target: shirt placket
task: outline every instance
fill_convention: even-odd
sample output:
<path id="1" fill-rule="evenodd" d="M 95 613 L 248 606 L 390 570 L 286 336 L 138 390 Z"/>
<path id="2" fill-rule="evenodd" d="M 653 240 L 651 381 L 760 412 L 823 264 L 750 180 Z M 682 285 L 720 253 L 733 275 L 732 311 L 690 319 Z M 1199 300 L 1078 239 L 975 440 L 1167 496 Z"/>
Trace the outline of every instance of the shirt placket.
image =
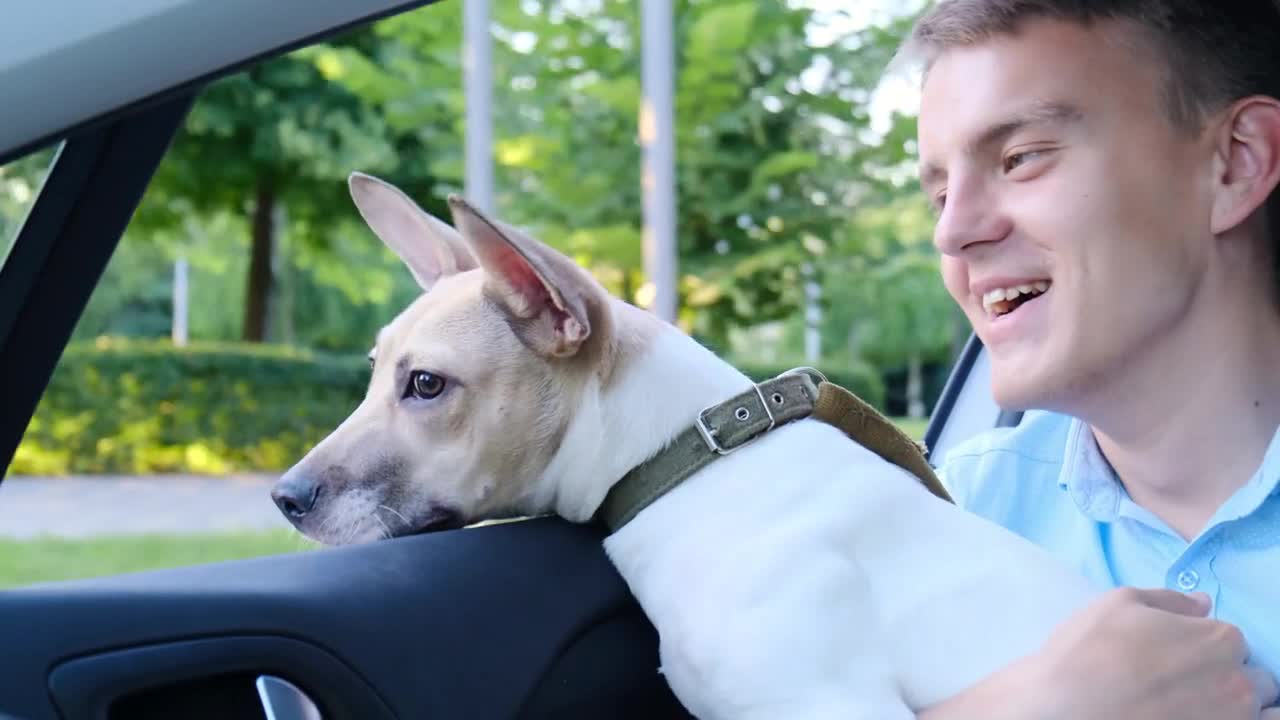
<path id="1" fill-rule="evenodd" d="M 1173 564 L 1166 573 L 1165 585 L 1169 589 L 1185 593 L 1202 592 L 1208 595 L 1213 601 L 1211 615 L 1216 617 L 1221 588 L 1213 569 L 1213 564 L 1221 545 L 1219 529 L 1215 527 L 1208 533 L 1195 541 L 1187 549 Z"/>

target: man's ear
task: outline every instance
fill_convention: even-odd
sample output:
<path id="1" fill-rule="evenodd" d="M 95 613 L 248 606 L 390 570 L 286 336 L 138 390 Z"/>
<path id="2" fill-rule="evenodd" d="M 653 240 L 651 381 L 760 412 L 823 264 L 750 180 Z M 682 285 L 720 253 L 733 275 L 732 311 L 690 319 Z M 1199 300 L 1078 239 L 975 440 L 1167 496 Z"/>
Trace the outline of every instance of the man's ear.
<path id="1" fill-rule="evenodd" d="M 357 172 L 350 175 L 348 182 L 351 195 L 362 217 L 377 236 L 401 258 L 424 290 L 428 290 L 442 277 L 479 267 L 455 229 L 425 212 L 410 198 L 395 186 L 372 176 Z"/>
<path id="2" fill-rule="evenodd" d="M 589 274 L 564 255 L 508 225 L 486 217 L 460 197 L 450 196 L 449 201 L 455 223 L 485 272 L 485 288 L 515 321 L 512 325 L 524 342 L 536 352 L 548 357 L 567 357 L 576 354 L 593 334 L 592 319 L 602 315 L 608 295 Z"/>
<path id="3" fill-rule="evenodd" d="M 1220 234 L 1238 226 L 1263 207 L 1280 183 L 1280 100 L 1264 96 L 1252 96 L 1236 102 L 1227 112 L 1215 148 L 1220 167 L 1216 177 L 1216 191 L 1211 216 L 1211 232 Z"/>

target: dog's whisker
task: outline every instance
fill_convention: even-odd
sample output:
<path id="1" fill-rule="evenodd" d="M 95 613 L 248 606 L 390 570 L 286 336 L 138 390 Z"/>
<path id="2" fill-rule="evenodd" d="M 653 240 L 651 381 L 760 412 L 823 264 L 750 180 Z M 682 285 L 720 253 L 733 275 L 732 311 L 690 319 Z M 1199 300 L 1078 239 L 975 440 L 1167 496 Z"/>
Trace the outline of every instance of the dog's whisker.
<path id="1" fill-rule="evenodd" d="M 392 537 L 392 531 L 382 519 L 375 513 L 372 517 L 382 526 L 383 530 L 383 538 L 388 538 Z"/>
<path id="2" fill-rule="evenodd" d="M 350 530 L 347 534 L 342 544 L 344 545 L 348 544 L 357 536 L 364 525 L 364 518 L 357 518 L 351 525 Z"/>
<path id="3" fill-rule="evenodd" d="M 335 519 L 335 516 L 330 516 L 323 521 L 316 532 L 316 536 L 322 538 L 326 537 L 326 533 L 334 523 Z"/>
<path id="4" fill-rule="evenodd" d="M 339 533 L 337 531 L 339 527 L 338 517 L 334 516 L 330 516 L 323 521 L 317 531 L 317 536 L 326 538 L 332 534 L 335 538 Z"/>
<path id="5" fill-rule="evenodd" d="M 406 528 L 411 526 L 411 524 L 405 516 L 401 513 L 388 505 L 381 504 L 377 507 L 380 509 L 384 509 L 398 517 L 404 524 Z"/>

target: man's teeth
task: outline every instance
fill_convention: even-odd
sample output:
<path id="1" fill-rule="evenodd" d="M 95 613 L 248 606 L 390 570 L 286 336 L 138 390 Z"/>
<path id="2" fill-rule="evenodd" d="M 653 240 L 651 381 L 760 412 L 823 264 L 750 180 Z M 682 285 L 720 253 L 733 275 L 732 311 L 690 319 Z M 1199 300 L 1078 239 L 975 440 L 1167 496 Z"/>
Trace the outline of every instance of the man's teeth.
<path id="1" fill-rule="evenodd" d="M 999 288 L 989 291 L 983 295 L 982 302 L 984 307 L 989 313 L 994 312 L 1001 314 L 1011 309 L 1007 303 L 1023 295 L 1041 294 L 1048 289 L 1050 283 L 1046 281 L 1037 281 L 1033 283 L 1022 284 L 1005 288 Z"/>

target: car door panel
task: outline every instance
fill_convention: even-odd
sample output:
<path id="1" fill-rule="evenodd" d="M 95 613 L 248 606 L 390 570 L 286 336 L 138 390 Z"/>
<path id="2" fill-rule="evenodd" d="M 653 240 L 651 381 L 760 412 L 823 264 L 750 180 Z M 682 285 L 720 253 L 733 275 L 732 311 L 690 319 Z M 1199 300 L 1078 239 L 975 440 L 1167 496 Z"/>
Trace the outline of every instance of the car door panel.
<path id="1" fill-rule="evenodd" d="M 66 717 L 105 717 L 112 703 L 141 691 L 179 683 L 216 688 L 219 677 L 249 678 L 262 674 L 280 676 L 313 695 L 327 718 L 548 717 L 686 717 L 658 672 L 656 635 L 600 547 L 600 530 L 547 518 L 288 555 L 30 587 L 0 593 L 0 637 L 6 638 L 0 665 L 4 688 L 0 711 L 32 718 L 56 717 L 50 697 Z"/>
<path id="2" fill-rule="evenodd" d="M 359 717 L 374 720 L 389 720 L 396 717 L 377 694 L 352 668 L 312 643 L 275 635 L 229 635 L 97 652 L 57 664 L 49 675 L 49 690 L 58 711 L 66 718 L 136 719 L 151 718 L 242 718 L 267 720 L 254 684 L 261 675 L 283 678 L 298 686 L 315 703 L 325 717 Z"/>

